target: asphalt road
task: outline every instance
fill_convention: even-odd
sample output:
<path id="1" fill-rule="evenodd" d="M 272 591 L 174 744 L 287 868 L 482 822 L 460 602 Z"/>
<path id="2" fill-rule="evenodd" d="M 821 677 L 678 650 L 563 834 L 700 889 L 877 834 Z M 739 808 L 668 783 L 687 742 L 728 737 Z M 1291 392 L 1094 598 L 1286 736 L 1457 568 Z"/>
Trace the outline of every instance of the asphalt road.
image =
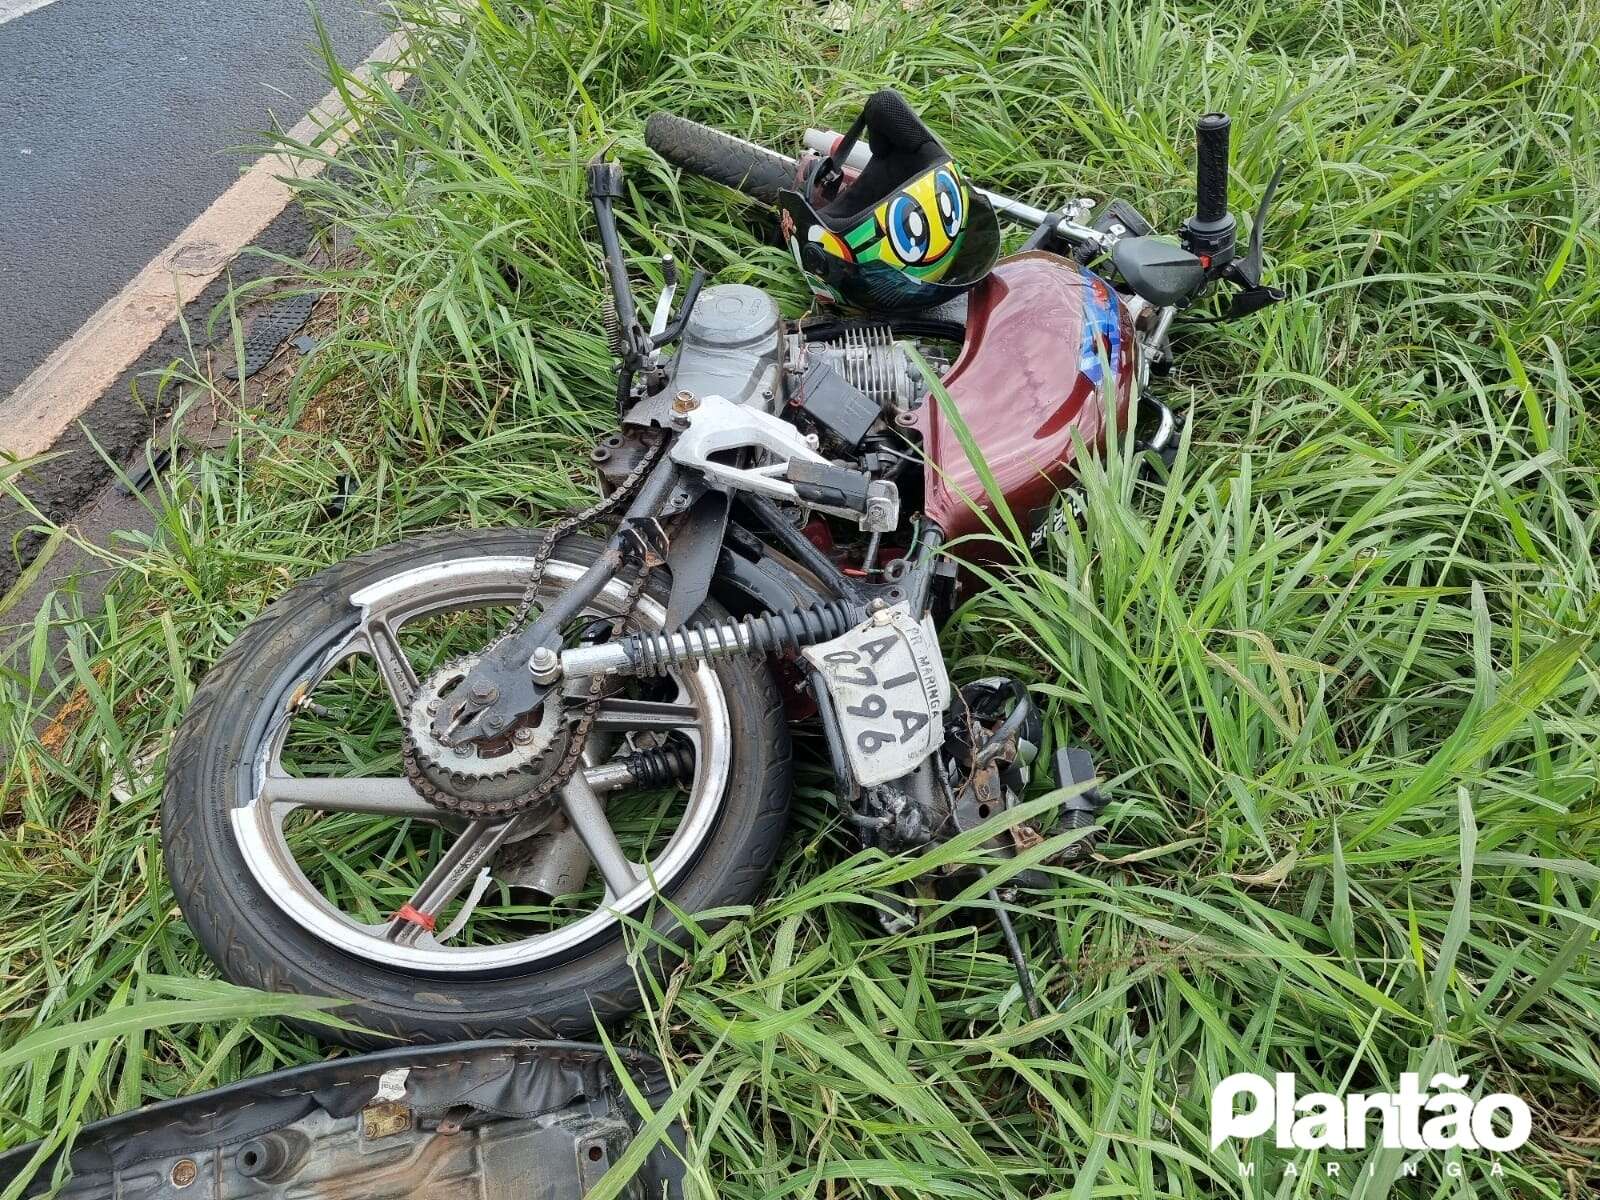
<path id="1" fill-rule="evenodd" d="M 258 153 L 261 130 L 292 127 L 329 89 L 306 5 L 286 0 L 56 0 L 0 25 L 0 398 L 7 394 L 212 202 Z M 379 11 L 379 0 L 319 0 L 318 7 L 341 62 L 357 64 L 390 32 L 393 22 Z"/>

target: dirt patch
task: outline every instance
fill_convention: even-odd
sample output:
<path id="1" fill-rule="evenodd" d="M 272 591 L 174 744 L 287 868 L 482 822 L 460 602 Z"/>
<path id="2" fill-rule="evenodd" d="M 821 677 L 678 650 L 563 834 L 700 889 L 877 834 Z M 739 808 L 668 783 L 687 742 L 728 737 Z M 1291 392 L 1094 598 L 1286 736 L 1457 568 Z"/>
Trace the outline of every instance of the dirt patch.
<path id="1" fill-rule="evenodd" d="M 67 523 L 115 476 L 113 463 L 130 472 L 139 468 L 146 444 L 163 430 L 180 398 L 181 388 L 172 372 L 173 365 L 189 361 L 196 344 L 205 342 L 206 325 L 235 286 L 283 273 L 283 264 L 263 254 L 244 253 L 186 309 L 184 322 L 174 321 L 149 350 L 58 439 L 47 462 L 20 475 L 18 489 L 46 520 Z M 8 552 L 0 556 L 0 595 L 10 588 L 43 546 L 47 535 L 37 530 L 37 517 L 9 496 L 0 496 L 0 533 Z M 298 205 L 292 205 L 266 229 L 254 248 L 291 257 L 303 257 L 315 236 L 314 226 Z"/>
<path id="2" fill-rule="evenodd" d="M 50 755 L 59 757 L 65 747 L 67 740 L 76 729 L 91 703 L 88 692 L 80 686 L 57 711 L 39 735 L 39 743 Z M 93 671 L 98 679 L 102 675 L 101 664 L 97 664 Z"/>

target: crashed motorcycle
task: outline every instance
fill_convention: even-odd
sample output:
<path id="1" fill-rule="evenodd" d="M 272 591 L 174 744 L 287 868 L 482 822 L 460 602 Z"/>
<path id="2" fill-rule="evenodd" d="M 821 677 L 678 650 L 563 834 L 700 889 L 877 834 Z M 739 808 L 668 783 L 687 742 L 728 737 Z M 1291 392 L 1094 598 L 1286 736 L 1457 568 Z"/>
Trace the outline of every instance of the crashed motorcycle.
<path id="1" fill-rule="evenodd" d="M 810 723 L 827 749 L 841 818 L 868 845 L 899 854 L 972 830 L 1018 803 L 1042 740 L 1040 718 L 1020 684 L 1006 678 L 951 684 L 937 634 L 967 581 L 949 544 L 985 528 L 995 506 L 964 443 L 974 443 L 1011 511 L 1042 527 L 1081 447 L 1100 448 L 1115 427 L 1157 456 L 1171 449 L 1178 422 L 1155 396 L 1175 317 L 1223 284 L 1213 315 L 1242 317 L 1281 296 L 1262 282 L 1262 228 L 1275 177 L 1242 248 L 1227 204 L 1229 119 L 1213 113 L 1198 120 L 1197 209 L 1171 243 L 1124 200 L 1043 209 L 967 184 L 935 153 L 925 200 L 877 197 L 895 135 L 926 151 L 933 136 L 895 92 L 882 92 L 845 134 L 813 130 L 795 159 L 669 114 L 650 118 L 646 142 L 670 163 L 780 208 L 779 230 L 823 301 L 811 317 L 787 321 L 766 291 L 661 266 L 665 285 L 646 317 L 633 292 L 614 207 L 624 194 L 622 167 L 596 159 L 587 180 L 610 290 L 600 315 L 617 362 L 618 427 L 591 450 L 602 499 L 544 529 L 449 530 L 408 539 L 346 561 L 291 588 L 243 631 L 200 685 L 170 751 L 162 821 L 166 863 L 186 919 L 230 980 L 259 987 L 352 998 L 351 1021 L 412 1040 L 575 1033 L 639 1007 L 634 945 L 684 940 L 678 916 L 751 902 L 776 855 L 792 798 L 791 723 Z M 1026 230 L 1019 246 L 968 283 L 900 272 L 918 294 L 883 286 L 865 311 L 843 312 L 826 271 L 867 257 L 865 240 L 807 223 L 850 193 L 864 230 L 909 262 L 939 239 L 976 243 L 979 211 Z M 1092 826 L 1100 794 L 1090 785 L 1063 801 L 1066 828 Z M 1093 784 L 1088 755 L 1068 749 L 1056 755 L 1058 783 Z M 989 844 L 1000 855 L 1040 835 L 1021 825 Z"/>

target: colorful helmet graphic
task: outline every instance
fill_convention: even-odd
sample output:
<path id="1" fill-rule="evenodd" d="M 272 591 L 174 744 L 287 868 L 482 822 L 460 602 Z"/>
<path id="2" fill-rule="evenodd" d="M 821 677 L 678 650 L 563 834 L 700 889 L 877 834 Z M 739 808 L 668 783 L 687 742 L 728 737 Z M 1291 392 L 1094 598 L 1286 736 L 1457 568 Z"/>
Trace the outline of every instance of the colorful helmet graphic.
<path id="1" fill-rule="evenodd" d="M 780 192 L 781 228 L 818 297 L 856 309 L 899 310 L 928 307 L 959 295 L 988 275 L 1000 252 L 998 221 L 986 198 L 970 187 L 951 156 L 897 92 L 888 89 L 874 94 L 832 155 L 818 161 L 811 171 L 806 196 L 796 191 Z M 839 167 L 864 131 L 872 156 L 856 178 L 847 182 Z"/>

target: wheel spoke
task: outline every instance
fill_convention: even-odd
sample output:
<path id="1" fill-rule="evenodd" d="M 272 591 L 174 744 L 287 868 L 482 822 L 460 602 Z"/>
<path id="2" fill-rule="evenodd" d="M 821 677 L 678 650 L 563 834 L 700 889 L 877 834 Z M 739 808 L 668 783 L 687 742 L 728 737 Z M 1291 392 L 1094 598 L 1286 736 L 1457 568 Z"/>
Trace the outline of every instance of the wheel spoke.
<path id="1" fill-rule="evenodd" d="M 270 773 L 264 780 L 258 798 L 260 802 L 289 809 L 300 808 L 329 812 L 359 812 L 381 817 L 438 820 L 447 815 L 423 799 L 406 779 L 395 777 L 298 777 Z M 634 777 L 620 760 L 585 768 L 584 773 L 594 791 L 602 794 L 631 786 Z"/>
<path id="2" fill-rule="evenodd" d="M 629 862 L 594 790 L 582 774 L 575 774 L 562 789 L 562 802 L 570 827 L 582 841 L 613 899 L 619 899 L 632 890 L 639 878 L 633 864 Z"/>
<path id="3" fill-rule="evenodd" d="M 597 732 L 656 731 L 698 729 L 700 722 L 699 710 L 692 704 L 641 700 L 624 697 L 614 697 L 602 701 L 597 712 L 594 728 Z"/>
<path id="4" fill-rule="evenodd" d="M 421 798 L 406 779 L 383 777 L 294 777 L 270 774 L 262 783 L 260 799 L 264 803 L 332 812 L 360 812 L 376 816 L 436 820 L 442 816 L 441 811 Z"/>
<path id="5" fill-rule="evenodd" d="M 415 671 L 403 651 L 393 628 L 385 621 L 376 617 L 369 617 L 363 627 L 366 642 L 401 722 L 405 722 L 412 699 L 419 685 Z"/>
<path id="6" fill-rule="evenodd" d="M 431 872 L 386 927 L 384 937 L 399 944 L 415 944 L 431 933 L 438 916 L 454 897 L 485 867 L 517 822 L 513 820 L 500 822 L 474 821 L 469 823 Z"/>

